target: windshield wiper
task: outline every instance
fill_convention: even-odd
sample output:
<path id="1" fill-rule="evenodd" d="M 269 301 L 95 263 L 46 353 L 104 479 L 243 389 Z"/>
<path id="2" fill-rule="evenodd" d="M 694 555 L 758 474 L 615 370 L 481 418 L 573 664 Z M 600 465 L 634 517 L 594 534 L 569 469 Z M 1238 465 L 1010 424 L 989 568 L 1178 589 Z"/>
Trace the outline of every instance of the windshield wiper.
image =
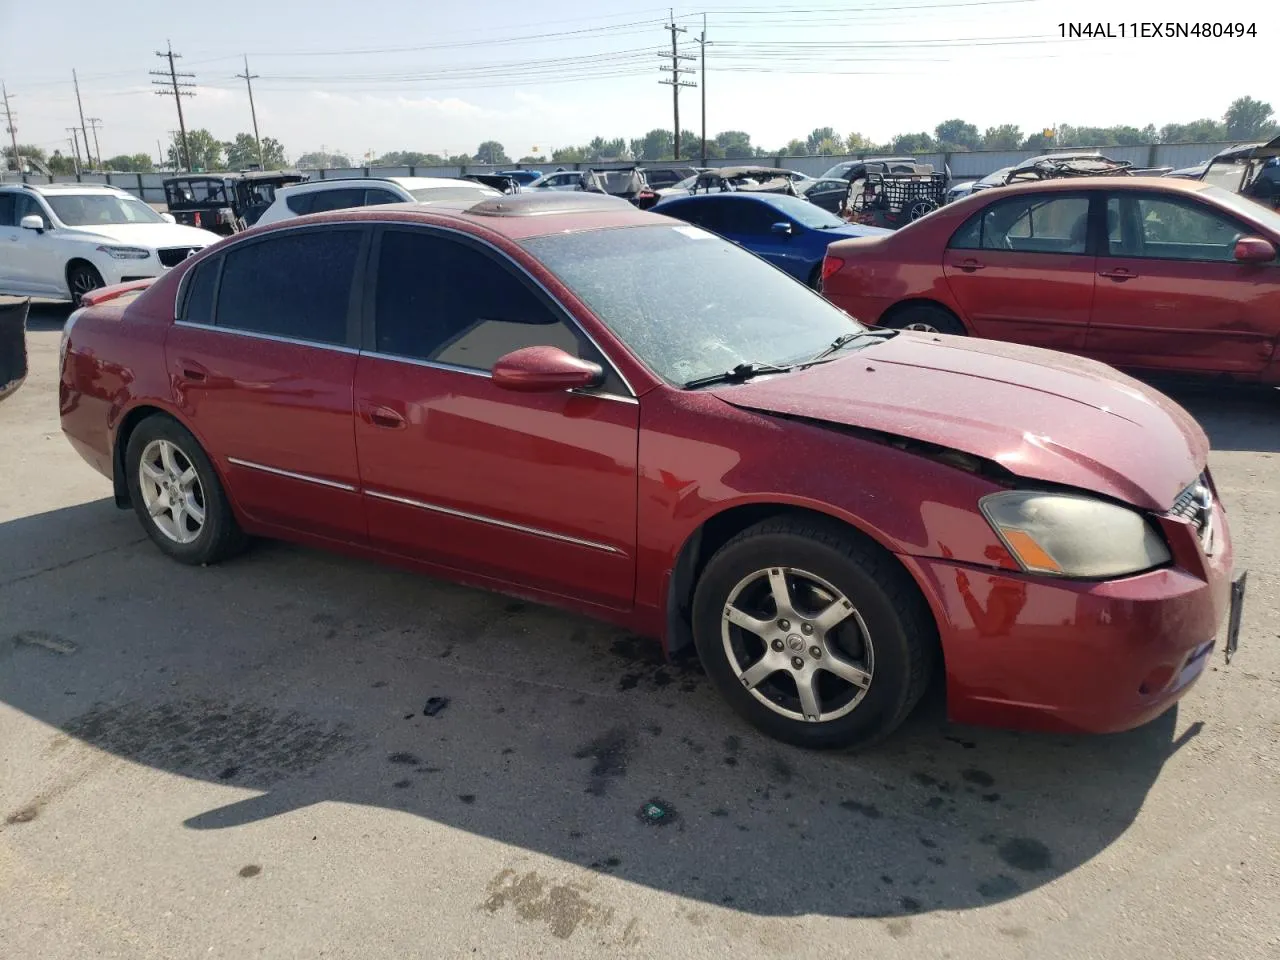
<path id="1" fill-rule="evenodd" d="M 741 383 L 756 376 L 771 373 L 784 373 L 792 370 L 793 366 L 751 362 L 739 364 L 730 370 L 723 372 L 693 379 L 682 385 L 686 389 L 695 389 L 706 386 L 727 383 Z"/>
<path id="2" fill-rule="evenodd" d="M 897 334 L 897 330 L 865 330 L 860 332 L 844 334 L 838 337 L 812 357 L 797 364 L 797 366 L 806 366 L 825 361 L 833 355 L 856 341 L 868 338 L 879 340 L 889 339 Z"/>

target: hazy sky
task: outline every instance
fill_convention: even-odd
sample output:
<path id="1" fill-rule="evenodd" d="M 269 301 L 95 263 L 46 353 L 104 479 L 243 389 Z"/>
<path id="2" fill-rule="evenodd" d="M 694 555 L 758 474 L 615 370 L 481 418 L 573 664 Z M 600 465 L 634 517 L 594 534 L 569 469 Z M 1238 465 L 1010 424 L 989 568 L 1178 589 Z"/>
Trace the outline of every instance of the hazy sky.
<path id="1" fill-rule="evenodd" d="M 252 129 L 240 55 L 250 56 L 261 133 L 281 139 L 291 157 L 322 147 L 356 157 L 396 149 L 469 153 L 484 139 L 498 139 L 512 156 L 585 141 L 594 135 L 631 138 L 672 123 L 670 87 L 659 86 L 660 51 L 670 51 L 666 7 L 643 6 L 643 0 L 588 4 L 577 0 L 490 0 L 486 3 L 322 0 L 269 3 L 120 0 L 107 4 L 59 0 L 55 11 L 31 0 L 0 0 L 0 78 L 8 85 L 20 141 L 68 151 L 66 126 L 79 125 L 70 72 L 78 70 L 86 115 L 101 118 L 101 155 L 149 151 L 177 125 L 173 98 L 154 96 L 147 71 L 164 66 L 154 53 L 170 41 L 196 79 L 198 95 L 183 102 L 189 128 L 206 127 L 222 140 Z M 822 125 L 884 141 L 897 132 L 930 130 L 944 118 L 961 117 L 982 127 L 1010 121 L 1028 132 L 1055 124 L 1160 124 L 1222 114 L 1231 99 L 1246 94 L 1280 104 L 1280 83 L 1265 51 L 1280 49 L 1280 3 L 1228 4 L 1258 30 L 1256 39 L 1060 39 L 1058 23 L 1204 20 L 1216 16 L 1214 4 L 1176 0 L 886 0 L 874 3 L 845 0 L 712 0 L 675 10 L 685 52 L 695 53 L 704 9 L 708 15 L 707 133 L 740 128 L 771 149 Z M 681 95 L 682 127 L 698 130 L 701 91 L 687 88 Z"/>

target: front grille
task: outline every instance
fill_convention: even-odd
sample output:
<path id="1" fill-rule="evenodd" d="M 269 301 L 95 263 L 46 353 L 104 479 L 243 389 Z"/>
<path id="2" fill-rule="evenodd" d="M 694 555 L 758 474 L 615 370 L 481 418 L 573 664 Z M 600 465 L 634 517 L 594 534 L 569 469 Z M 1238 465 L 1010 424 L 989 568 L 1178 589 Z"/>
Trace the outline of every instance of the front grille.
<path id="1" fill-rule="evenodd" d="M 1170 516 L 1185 520 L 1193 524 L 1202 545 L 1207 553 L 1211 551 L 1213 536 L 1213 526 L 1212 521 L 1214 500 L 1207 474 L 1203 474 L 1179 494 L 1169 512 Z"/>
<path id="2" fill-rule="evenodd" d="M 200 249 L 193 247 L 179 247 L 177 248 L 164 248 L 157 251 L 159 259 L 163 266 L 168 267 L 173 267 L 182 262 L 194 251 Z"/>

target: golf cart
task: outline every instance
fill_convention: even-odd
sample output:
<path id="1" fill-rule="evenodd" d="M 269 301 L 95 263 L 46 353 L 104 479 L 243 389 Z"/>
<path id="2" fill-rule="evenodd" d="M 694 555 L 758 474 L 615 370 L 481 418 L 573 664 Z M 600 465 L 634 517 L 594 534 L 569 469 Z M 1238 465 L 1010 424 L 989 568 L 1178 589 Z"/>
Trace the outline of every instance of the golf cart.
<path id="1" fill-rule="evenodd" d="M 874 165 L 869 162 L 855 172 L 860 175 L 850 179 L 844 207 L 844 216 L 849 222 L 894 229 L 917 220 L 944 205 L 948 174 L 934 172 L 932 165 L 923 163 Z"/>
<path id="2" fill-rule="evenodd" d="M 253 225 L 274 200 L 276 188 L 308 180 L 308 176 L 297 171 L 247 171 L 235 173 L 193 173 L 166 178 L 163 182 L 168 210 L 179 223 L 203 228 L 222 235 L 230 235 Z"/>
<path id="3" fill-rule="evenodd" d="M 1272 208 L 1280 209 L 1280 135 L 1267 142 L 1235 145 L 1217 154 L 1210 160 L 1198 179 L 1234 193 L 1240 194 Z"/>

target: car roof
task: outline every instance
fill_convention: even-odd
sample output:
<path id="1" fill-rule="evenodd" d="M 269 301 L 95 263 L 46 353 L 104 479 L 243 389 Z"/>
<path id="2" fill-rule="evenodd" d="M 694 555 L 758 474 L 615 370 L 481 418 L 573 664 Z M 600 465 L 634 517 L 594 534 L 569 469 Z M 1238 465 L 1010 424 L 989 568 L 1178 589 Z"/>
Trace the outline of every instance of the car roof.
<path id="1" fill-rule="evenodd" d="M 400 222 L 455 226 L 462 222 L 476 229 L 472 232 L 497 234 L 516 241 L 550 234 L 674 222 L 642 210 L 621 198 L 590 193 L 542 192 L 490 197 L 466 207 L 451 204 L 399 203 L 332 211 L 282 221 L 262 228 L 264 232 L 283 227 L 322 223 L 391 220 Z"/>
<path id="2" fill-rule="evenodd" d="M 1021 192 L 1071 192 L 1086 188 L 1105 188 L 1110 191 L 1156 190 L 1190 195 L 1205 192 L 1213 187 L 1201 181 L 1159 176 L 1088 176 L 1061 178 L 1048 180 L 1020 182 L 1003 187 L 997 191 L 984 191 L 977 195 L 993 200 L 1015 195 Z"/>
<path id="3" fill-rule="evenodd" d="M 113 185 L 106 184 L 77 182 L 75 183 L 29 184 L 4 184 L 4 186 L 16 189 L 26 189 L 42 195 L 109 192 L 107 193 L 130 195 L 122 189 Z"/>
<path id="4" fill-rule="evenodd" d="M 379 177 L 377 178 L 330 178 L 308 181 L 283 187 L 277 194 L 287 193 L 291 195 L 328 189 L 351 189 L 357 187 L 370 188 L 391 183 L 408 190 L 462 186 L 471 188 L 484 187 L 476 181 L 452 178 L 408 177 Z"/>

